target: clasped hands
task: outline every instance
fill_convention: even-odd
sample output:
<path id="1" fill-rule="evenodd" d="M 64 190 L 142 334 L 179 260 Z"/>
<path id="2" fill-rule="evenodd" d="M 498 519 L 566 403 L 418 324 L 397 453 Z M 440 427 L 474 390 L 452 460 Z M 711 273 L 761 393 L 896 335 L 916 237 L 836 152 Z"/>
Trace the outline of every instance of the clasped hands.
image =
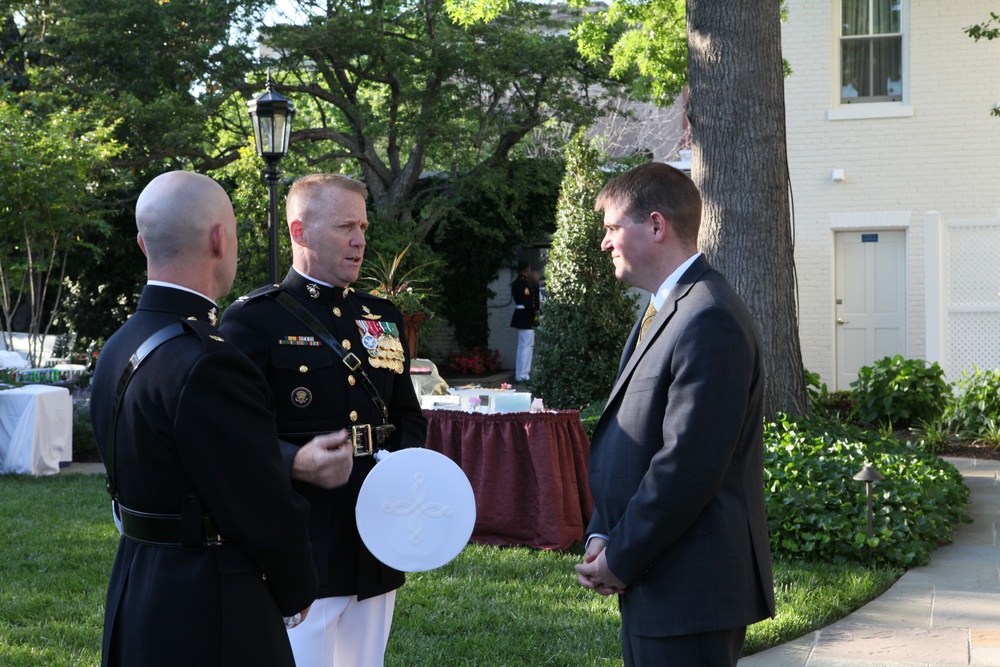
<path id="1" fill-rule="evenodd" d="M 336 432 L 317 436 L 301 447 L 296 454 L 292 463 L 291 477 L 327 489 L 332 489 L 346 484 L 352 472 L 354 456 L 347 430 L 343 429 Z"/>
<path id="2" fill-rule="evenodd" d="M 605 552 L 607 540 L 595 536 L 589 541 L 584 557 L 584 562 L 576 565 L 575 569 L 578 575 L 578 581 L 583 587 L 605 596 L 624 593 L 626 586 L 608 567 Z"/>

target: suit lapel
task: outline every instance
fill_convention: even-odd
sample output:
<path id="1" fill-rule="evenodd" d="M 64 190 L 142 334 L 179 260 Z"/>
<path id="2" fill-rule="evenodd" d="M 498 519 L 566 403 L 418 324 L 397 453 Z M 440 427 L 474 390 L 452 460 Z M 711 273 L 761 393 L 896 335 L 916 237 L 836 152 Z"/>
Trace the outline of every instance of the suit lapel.
<path id="1" fill-rule="evenodd" d="M 666 327 L 676 312 L 680 300 L 687 296 L 695 283 L 711 268 L 703 254 L 685 271 L 671 291 L 663 306 L 656 314 L 642 340 L 637 341 L 640 322 L 636 323 L 626 344 L 617 379 L 607 402 L 603 416 L 608 414 L 608 408 L 614 403 L 616 398 L 628 383 L 641 358 Z"/>

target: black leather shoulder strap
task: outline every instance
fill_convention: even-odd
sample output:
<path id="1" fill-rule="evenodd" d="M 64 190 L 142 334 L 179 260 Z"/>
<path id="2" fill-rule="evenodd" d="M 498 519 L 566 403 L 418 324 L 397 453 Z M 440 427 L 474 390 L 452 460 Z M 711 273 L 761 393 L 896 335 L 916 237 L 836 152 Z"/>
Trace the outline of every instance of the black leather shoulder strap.
<path id="1" fill-rule="evenodd" d="M 114 455 L 117 420 L 121 405 L 127 388 L 135 372 L 141 363 L 152 351 L 165 342 L 184 334 L 189 328 L 183 320 L 165 326 L 153 334 L 143 342 L 132 356 L 122 373 L 117 386 L 117 396 L 113 406 L 109 424 L 105 455 L 106 475 L 106 488 L 113 499 L 117 500 L 117 488 L 114 481 Z"/>

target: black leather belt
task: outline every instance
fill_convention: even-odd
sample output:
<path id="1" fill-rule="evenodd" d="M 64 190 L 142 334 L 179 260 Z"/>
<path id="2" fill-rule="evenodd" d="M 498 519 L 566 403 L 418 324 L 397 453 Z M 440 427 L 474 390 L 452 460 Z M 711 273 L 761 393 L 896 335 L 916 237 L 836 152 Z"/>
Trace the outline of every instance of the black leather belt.
<path id="1" fill-rule="evenodd" d="M 359 424 L 351 427 L 351 441 L 355 457 L 372 455 L 377 447 L 383 445 L 389 438 L 395 430 L 395 426 L 391 424 L 387 424 L 379 426 L 373 426 L 369 424 Z"/>
<path id="2" fill-rule="evenodd" d="M 121 522 L 123 536 L 146 545 L 175 547 L 194 546 L 218 546 L 225 542 L 211 518 L 208 514 L 202 516 L 201 525 L 198 535 L 199 544 L 188 544 L 185 539 L 185 518 L 179 514 L 159 514 L 134 511 L 118 504 L 116 508 Z"/>

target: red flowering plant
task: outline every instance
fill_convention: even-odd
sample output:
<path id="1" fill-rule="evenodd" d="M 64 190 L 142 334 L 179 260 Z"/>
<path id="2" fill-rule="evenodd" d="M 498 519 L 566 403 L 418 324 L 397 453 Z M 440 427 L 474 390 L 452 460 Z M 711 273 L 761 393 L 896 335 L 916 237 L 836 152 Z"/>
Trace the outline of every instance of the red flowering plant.
<path id="1" fill-rule="evenodd" d="M 449 368 L 463 375 L 472 375 L 476 376 L 500 369 L 500 350 L 489 350 L 482 346 L 476 346 L 470 349 L 450 355 L 448 362 Z"/>

